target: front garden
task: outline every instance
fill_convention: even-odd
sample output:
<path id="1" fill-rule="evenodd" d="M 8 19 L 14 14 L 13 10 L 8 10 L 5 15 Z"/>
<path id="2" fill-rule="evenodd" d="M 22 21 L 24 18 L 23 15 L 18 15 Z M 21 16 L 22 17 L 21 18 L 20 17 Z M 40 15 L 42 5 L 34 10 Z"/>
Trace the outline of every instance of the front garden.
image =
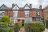
<path id="1" fill-rule="evenodd" d="M 0 20 L 0 32 L 19 32 L 21 27 L 22 27 L 22 22 L 15 23 L 13 26 L 9 21 L 10 21 L 10 20 L 8 16 L 7 15 L 3 15 L 1 19 Z M 24 24 L 25 32 L 43 32 L 45 29 L 45 25 L 44 24 L 40 22 L 41 23 L 35 22 L 29 22 L 31 23 L 25 22 Z M 48 28 L 48 18 L 46 21 L 46 28 Z"/>

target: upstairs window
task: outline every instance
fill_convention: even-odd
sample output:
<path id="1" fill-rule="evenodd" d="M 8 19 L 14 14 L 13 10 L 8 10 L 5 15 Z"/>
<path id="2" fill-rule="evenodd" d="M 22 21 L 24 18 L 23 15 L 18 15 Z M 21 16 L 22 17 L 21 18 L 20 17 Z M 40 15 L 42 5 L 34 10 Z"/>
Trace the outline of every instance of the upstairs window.
<path id="1" fill-rule="evenodd" d="M 13 16 L 13 17 L 17 17 L 18 13 L 18 11 L 14 11 Z"/>
<path id="2" fill-rule="evenodd" d="M 40 11 L 36 11 L 36 15 L 39 16 L 40 16 Z"/>
<path id="3" fill-rule="evenodd" d="M 29 11 L 25 11 L 25 17 L 29 17 Z"/>

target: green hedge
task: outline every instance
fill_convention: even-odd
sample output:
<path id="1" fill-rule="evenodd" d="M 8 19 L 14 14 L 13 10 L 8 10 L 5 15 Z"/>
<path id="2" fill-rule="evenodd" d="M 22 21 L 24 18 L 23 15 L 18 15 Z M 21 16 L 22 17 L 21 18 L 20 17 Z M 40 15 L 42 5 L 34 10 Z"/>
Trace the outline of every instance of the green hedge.
<path id="1" fill-rule="evenodd" d="M 48 19 L 46 19 L 46 28 L 48 28 Z"/>
<path id="2" fill-rule="evenodd" d="M 14 30 L 15 32 L 19 32 L 19 31 L 22 26 L 22 22 L 19 22 L 15 24 L 14 27 L 15 27 Z"/>
<path id="3" fill-rule="evenodd" d="M 14 26 L 10 27 L 5 25 L 6 24 L 0 24 L 0 32 L 10 32 L 14 31 Z"/>
<path id="4" fill-rule="evenodd" d="M 25 29 L 25 31 L 28 32 L 40 32 L 45 30 L 45 27 L 43 23 L 32 22 L 30 23 L 25 23 L 25 27 L 24 25 Z"/>
<path id="5" fill-rule="evenodd" d="M 11 28 L 9 27 L 5 27 L 7 28 L 0 28 L 0 32 L 10 32 L 11 30 Z"/>

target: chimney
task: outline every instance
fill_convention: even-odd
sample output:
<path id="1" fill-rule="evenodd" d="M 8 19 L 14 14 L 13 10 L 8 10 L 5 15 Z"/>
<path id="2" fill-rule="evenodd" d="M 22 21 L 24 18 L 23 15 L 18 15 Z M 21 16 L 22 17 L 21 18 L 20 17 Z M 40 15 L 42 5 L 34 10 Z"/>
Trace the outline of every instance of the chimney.
<path id="1" fill-rule="evenodd" d="M 42 9 L 42 5 L 40 5 L 39 9 Z"/>
<path id="2" fill-rule="evenodd" d="M 14 8 L 15 4 L 14 6 L 14 2 L 12 5 L 12 8 Z"/>
<path id="3" fill-rule="evenodd" d="M 32 8 L 32 4 L 31 3 L 29 7 Z"/>

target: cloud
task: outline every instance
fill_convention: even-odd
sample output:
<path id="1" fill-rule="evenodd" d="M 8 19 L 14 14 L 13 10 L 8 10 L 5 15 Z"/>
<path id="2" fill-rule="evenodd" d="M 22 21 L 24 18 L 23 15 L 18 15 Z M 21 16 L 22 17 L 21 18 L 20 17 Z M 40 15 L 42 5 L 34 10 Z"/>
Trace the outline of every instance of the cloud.
<path id="1" fill-rule="evenodd" d="M 21 7 L 22 7 L 26 4 L 27 4 L 31 3 L 33 8 L 38 8 L 41 4 L 43 7 L 43 8 L 47 6 L 48 4 L 48 0 L 0 0 L 0 7 L 3 3 L 4 4 L 9 7 L 11 7 L 12 3 L 14 3 Z"/>

